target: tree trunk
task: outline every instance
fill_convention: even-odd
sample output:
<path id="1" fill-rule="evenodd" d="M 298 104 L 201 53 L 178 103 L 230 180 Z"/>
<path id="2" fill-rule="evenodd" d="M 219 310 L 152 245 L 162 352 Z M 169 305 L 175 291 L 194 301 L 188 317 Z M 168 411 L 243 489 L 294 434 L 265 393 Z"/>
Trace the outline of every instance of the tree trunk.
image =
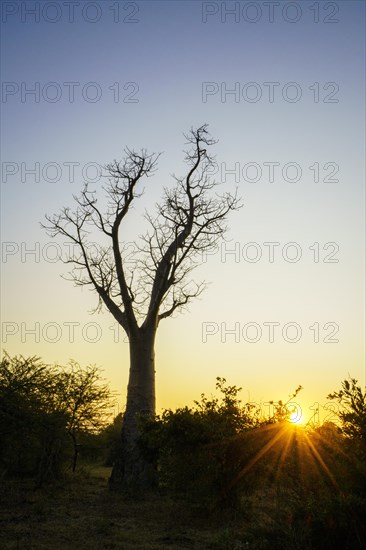
<path id="1" fill-rule="evenodd" d="M 73 451 L 74 451 L 72 467 L 72 472 L 74 473 L 76 469 L 77 461 L 79 450 L 79 444 L 77 444 L 75 435 L 73 432 L 69 432 L 71 438 L 73 443 Z"/>
<path id="2" fill-rule="evenodd" d="M 113 467 L 110 483 L 111 488 L 120 488 L 130 494 L 143 494 L 154 489 L 156 485 L 156 466 L 142 453 L 138 443 L 139 435 L 139 419 L 143 416 L 155 416 L 155 372 L 154 349 L 156 327 L 147 329 L 139 329 L 137 335 L 130 339 L 130 366 L 126 409 L 124 414 L 121 438 L 122 442 L 120 455 Z"/>

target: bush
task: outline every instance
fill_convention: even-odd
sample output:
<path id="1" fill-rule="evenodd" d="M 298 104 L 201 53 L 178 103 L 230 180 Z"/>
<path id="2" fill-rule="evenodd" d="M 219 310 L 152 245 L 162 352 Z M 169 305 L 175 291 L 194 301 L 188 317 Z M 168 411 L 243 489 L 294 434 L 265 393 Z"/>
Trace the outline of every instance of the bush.
<path id="1" fill-rule="evenodd" d="M 363 461 L 366 459 L 366 392 L 359 386 L 356 379 L 350 377 L 341 383 L 341 390 L 328 395 L 328 399 L 335 399 L 339 402 L 340 406 L 338 413 L 339 418 L 341 422 L 342 430 L 345 435 L 352 440 L 355 446 L 355 450 Z"/>
<path id="2" fill-rule="evenodd" d="M 352 450 L 352 445 L 361 432 L 345 433 L 340 426 L 328 423 L 314 429 L 298 427 L 287 421 L 290 413 L 286 402 L 279 402 L 274 415 L 268 419 L 260 418 L 258 410 L 248 404 L 242 405 L 238 397 L 240 388 L 227 386 L 225 379 L 217 379 L 217 386 L 222 398 L 206 398 L 203 394 L 195 406 L 163 411 L 162 415 L 152 420 L 141 420 L 141 445 L 144 452 L 157 463 L 160 489 L 174 496 L 183 497 L 196 512 L 200 510 L 215 517 L 225 517 L 224 510 L 248 519 L 253 535 L 253 548 L 257 548 L 258 532 L 264 537 L 258 548 L 338 548 L 338 542 L 345 548 L 361 548 L 364 537 L 362 518 L 365 511 L 365 499 L 362 487 L 365 465 Z"/>
<path id="3" fill-rule="evenodd" d="M 46 365 L 37 357 L 25 358 L 21 356 L 12 358 L 6 353 L 0 364 L 0 461 L 3 476 L 31 476 L 36 478 L 40 485 L 44 480 L 59 477 L 63 466 L 67 463 L 75 469 L 80 442 L 87 440 L 90 447 L 92 436 L 105 425 L 110 404 L 110 393 L 108 388 L 100 383 L 100 376 L 96 367 L 83 368 L 73 361 L 67 368 Z"/>
<path id="4" fill-rule="evenodd" d="M 157 461 L 159 477 L 160 488 L 177 495 L 181 495 L 205 509 L 215 509 L 224 505 L 235 506 L 239 493 L 239 485 L 235 481 L 246 459 L 250 446 L 247 438 L 249 430 L 258 424 L 257 411 L 249 404 L 242 406 L 237 396 L 241 388 L 225 385 L 226 380 L 218 377 L 216 386 L 222 395 L 221 400 L 217 398 L 208 399 L 202 394 L 200 402 L 195 402 L 195 408 L 184 407 L 175 411 L 167 410 L 163 412 L 162 416 L 155 419 L 142 421 L 141 430 L 142 430 L 141 443 L 144 452 Z"/>
<path id="5" fill-rule="evenodd" d="M 119 413 L 114 419 L 112 424 L 110 424 L 99 434 L 98 439 L 98 444 L 102 451 L 103 462 L 104 466 L 113 466 L 113 465 L 120 455 L 122 451 L 121 449 L 122 441 L 121 437 L 123 417 L 123 413 Z"/>
<path id="6" fill-rule="evenodd" d="M 16 357 L 12 359 L 7 354 L 1 363 L 0 372 L 0 425 L 1 429 L 0 460 L 2 465 L 3 473 L 10 475 L 35 476 L 41 481 L 46 477 L 53 477 L 59 474 L 61 463 L 68 449 L 65 429 L 66 419 L 64 411 L 58 410 L 51 402 L 54 387 L 52 374 L 37 357 L 28 358 Z"/>

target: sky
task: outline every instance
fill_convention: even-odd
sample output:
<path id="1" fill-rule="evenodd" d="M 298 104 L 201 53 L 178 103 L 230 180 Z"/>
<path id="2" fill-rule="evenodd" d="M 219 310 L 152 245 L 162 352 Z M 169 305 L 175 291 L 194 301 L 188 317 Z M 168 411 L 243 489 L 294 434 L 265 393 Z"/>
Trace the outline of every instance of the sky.
<path id="1" fill-rule="evenodd" d="M 173 185 L 172 174 L 185 175 L 183 133 L 206 123 L 217 143 L 212 149 L 218 164 L 213 176 L 225 192 L 237 189 L 245 206 L 230 216 L 227 240 L 197 266 L 195 278 L 209 282 L 206 292 L 183 313 L 160 323 L 156 344 L 157 410 L 179 407 L 214 391 L 217 375 L 242 388 L 242 400 L 266 404 L 271 400 L 286 399 L 300 383 L 304 388 L 296 398 L 305 421 L 312 416 L 318 402 L 320 420 L 333 419 L 326 398 L 349 374 L 365 384 L 365 106 L 365 5 L 364 1 L 233 2 L 165 1 L 2 2 L 2 20 L 1 261 L 1 347 L 11 355 L 39 355 L 45 362 L 65 364 L 72 358 L 82 364 L 97 364 L 120 397 L 120 408 L 124 405 L 128 373 L 128 343 L 107 311 L 92 316 L 96 295 L 61 278 L 68 268 L 56 259 L 67 250 L 67 242 L 50 240 L 39 224 L 63 206 L 71 206 L 86 180 L 103 196 L 98 167 L 123 156 L 124 147 L 162 152 L 157 173 L 144 183 L 145 191 L 127 221 L 122 238 L 129 244 L 142 232 L 144 210 L 151 210 L 161 197 L 164 186 Z"/>

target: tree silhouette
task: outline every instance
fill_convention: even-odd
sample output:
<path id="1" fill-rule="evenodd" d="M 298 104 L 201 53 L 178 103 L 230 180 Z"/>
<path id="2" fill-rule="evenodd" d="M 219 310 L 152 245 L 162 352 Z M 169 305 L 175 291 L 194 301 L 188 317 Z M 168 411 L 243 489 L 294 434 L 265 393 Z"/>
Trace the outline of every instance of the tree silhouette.
<path id="1" fill-rule="evenodd" d="M 35 474 L 39 485 L 48 477 L 59 475 L 62 462 L 66 459 L 67 437 L 72 441 L 73 449 L 72 469 L 75 471 L 79 447 L 79 437 L 86 434 L 93 434 L 100 431 L 108 423 L 113 402 L 113 394 L 103 382 L 99 369 L 91 365 L 83 367 L 74 361 L 70 361 L 67 367 L 47 365 L 38 357 L 9 356 L 6 351 L 0 365 L 0 462 L 7 471 L 18 474 Z"/>
<path id="2" fill-rule="evenodd" d="M 65 411 L 67 415 L 66 430 L 71 439 L 73 446 L 73 452 L 72 471 L 75 471 L 80 447 L 79 438 L 80 434 L 85 433 L 94 433 L 100 431 L 106 424 L 110 416 L 110 411 L 112 404 L 112 394 L 107 384 L 102 383 L 102 378 L 99 370 L 95 365 L 90 365 L 84 368 L 74 361 L 70 361 L 68 368 L 59 372 L 56 379 L 56 384 L 54 392 L 57 399 L 57 408 Z"/>
<path id="3" fill-rule="evenodd" d="M 349 376 L 349 378 L 342 381 L 341 386 L 341 390 L 332 393 L 328 395 L 328 399 L 337 400 L 340 405 L 337 415 L 341 420 L 343 431 L 347 436 L 351 438 L 353 442 L 359 445 L 364 457 L 366 457 L 366 391 L 358 384 L 358 380 Z"/>
<path id="4" fill-rule="evenodd" d="M 46 216 L 49 225 L 43 226 L 51 237 L 59 235 L 74 243 L 76 251 L 69 255 L 65 261 L 72 264 L 71 279 L 79 286 L 89 285 L 97 292 L 99 299 L 97 310 L 104 304 L 125 331 L 129 339 L 130 365 L 126 407 L 122 431 L 122 455 L 114 467 L 110 483 L 134 489 L 149 489 L 155 482 L 154 466 L 143 457 L 138 445 L 138 415 L 155 415 L 155 374 L 154 345 L 157 328 L 160 322 L 185 306 L 205 289 L 205 282 L 198 283 L 189 277 L 202 253 L 215 249 L 227 229 L 226 222 L 229 212 L 240 207 L 237 194 L 226 193 L 219 195 L 214 192 L 217 183 L 210 178 L 210 169 L 215 162 L 206 149 L 216 143 L 208 133 L 207 124 L 192 130 L 185 136 L 189 148 L 185 152 L 185 162 L 188 166 L 187 174 L 181 178 L 174 176 L 175 184 L 173 188 L 165 188 L 163 196 L 154 213 L 146 213 L 148 228 L 135 245 L 133 264 L 127 259 L 126 247 L 120 240 L 121 227 L 134 202 L 142 193 L 136 189 L 143 178 L 151 176 L 155 171 L 159 155 L 125 149 L 125 159 L 120 162 L 116 161 L 106 166 L 108 184 L 103 188 L 106 194 L 107 204 L 103 212 L 98 205 L 97 194 L 85 185 L 80 197 L 74 197 L 77 204 L 76 211 L 64 207 L 58 215 Z M 97 230 L 107 243 L 90 246 L 90 233 Z"/>

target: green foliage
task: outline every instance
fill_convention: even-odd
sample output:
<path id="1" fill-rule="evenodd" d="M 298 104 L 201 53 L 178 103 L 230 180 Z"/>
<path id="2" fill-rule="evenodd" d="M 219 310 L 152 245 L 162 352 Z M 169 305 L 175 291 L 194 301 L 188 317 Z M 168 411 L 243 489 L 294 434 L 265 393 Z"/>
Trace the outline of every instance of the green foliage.
<path id="1" fill-rule="evenodd" d="M 45 479 L 59 476 L 63 465 L 73 457 L 73 465 L 76 466 L 76 458 L 79 447 L 78 438 L 94 433 L 106 424 L 110 402 L 110 392 L 107 386 L 100 384 L 100 374 L 96 367 L 88 367 L 84 369 L 74 362 L 65 368 L 43 364 L 40 358 L 36 357 L 25 358 L 21 356 L 11 357 L 6 353 L 0 365 L 0 462 L 3 475 L 32 476 L 37 478 L 38 483 L 42 483 Z"/>
<path id="2" fill-rule="evenodd" d="M 345 379 L 341 384 L 342 388 L 338 392 L 334 392 L 328 395 L 328 399 L 336 399 L 340 404 L 341 408 L 338 413 L 338 415 L 341 421 L 343 431 L 346 435 L 359 441 L 365 451 L 366 445 L 366 392 L 358 385 L 358 381 L 356 379 L 349 377 L 349 379 Z"/>
<path id="3" fill-rule="evenodd" d="M 250 523 L 242 537 L 229 531 L 216 542 L 216 548 L 308 549 L 344 548 L 353 549 L 362 547 L 365 536 L 362 519 L 366 509 L 365 495 L 362 489 L 363 465 L 348 445 L 360 436 L 360 428 L 347 429 L 346 437 L 341 428 L 332 423 L 306 430 L 287 421 L 292 411 L 290 403 L 300 390 L 301 386 L 285 401 L 278 401 L 272 417 L 263 420 L 256 408 L 248 404 L 242 404 L 239 398 L 240 387 L 226 385 L 225 379 L 217 379 L 217 388 L 221 396 L 208 398 L 204 395 L 191 407 L 182 407 L 175 411 L 167 410 L 158 418 L 141 422 L 141 444 L 146 453 L 157 461 L 161 490 L 175 497 L 183 498 L 197 514 L 201 513 L 221 520 L 226 517 L 239 517 Z M 360 398 L 348 401 L 358 416 L 344 416 L 348 423 L 361 420 Z"/>
<path id="4" fill-rule="evenodd" d="M 114 419 L 113 422 L 103 429 L 98 436 L 99 446 L 102 450 L 102 453 L 104 466 L 112 466 L 117 459 L 121 452 L 121 447 L 122 441 L 121 437 L 123 418 L 123 413 L 119 413 Z"/>
<path id="5" fill-rule="evenodd" d="M 55 406 L 53 400 L 55 385 L 53 375 L 37 356 L 26 359 L 19 357 L 11 358 L 6 354 L 0 365 L 0 416 L 1 436 L 0 455 L 1 465 L 4 473 L 19 475 L 35 475 L 39 478 L 58 475 L 63 452 L 66 448 L 67 444 L 64 427 L 67 420 L 64 412 Z"/>
<path id="6" fill-rule="evenodd" d="M 222 510 L 224 506 L 230 509 L 237 507 L 243 493 L 253 489 L 260 477 L 265 478 L 272 455 L 279 452 L 278 447 L 283 444 L 283 431 L 292 410 L 288 405 L 301 389 L 300 385 L 287 402 L 280 401 L 276 404 L 274 415 L 268 419 L 261 418 L 259 409 L 253 404 L 243 404 L 239 398 L 241 388 L 227 385 L 225 378 L 217 378 L 216 387 L 221 396 L 208 398 L 202 393 L 200 402 L 196 400 L 193 408 L 185 407 L 175 410 L 165 410 L 160 418 L 142 421 L 141 445 L 150 458 L 157 460 L 160 483 L 160 487 L 174 494 L 184 495 L 203 509 Z M 267 460 L 262 459 L 264 448 Z"/>
<path id="7" fill-rule="evenodd" d="M 272 423 L 288 421 L 290 419 L 291 415 L 294 411 L 289 405 L 291 400 L 294 399 L 303 388 L 300 384 L 293 394 L 289 396 L 289 399 L 285 402 L 279 400 L 278 402 L 270 401 L 268 402 L 272 405 L 274 405 L 274 414 L 267 421 L 267 423 Z"/>
<path id="8" fill-rule="evenodd" d="M 173 493 L 183 495 L 200 506 L 214 508 L 225 503 L 231 506 L 238 496 L 237 486 L 234 487 L 234 482 L 246 454 L 243 447 L 247 447 L 245 434 L 258 424 L 258 412 L 252 404 L 241 405 L 238 395 L 241 389 L 234 386 L 226 386 L 226 380 L 218 377 L 216 387 L 221 393 L 221 399 L 214 397 L 209 399 L 202 393 L 200 402 L 195 402 L 195 408 L 182 407 L 175 411 L 165 410 L 161 416 L 153 420 L 142 420 L 142 429 L 141 444 L 144 450 L 157 460 L 161 488 Z"/>
<path id="9" fill-rule="evenodd" d="M 287 422 L 291 409 L 290 401 L 300 392 L 301 386 L 286 400 L 276 402 L 273 416 L 264 420 L 255 406 L 239 401 L 240 388 L 227 385 L 225 378 L 218 378 L 216 385 L 219 397 L 204 395 L 190 407 L 164 411 L 161 416 L 154 419 L 140 418 L 141 448 L 157 464 L 162 497 L 199 522 L 209 521 L 220 529 L 206 548 L 316 550 L 328 549 L 357 550 L 364 547 L 366 536 L 364 522 L 366 507 L 364 444 L 365 424 L 365 395 L 354 378 L 343 381 L 340 391 L 330 394 L 329 398 L 339 400 L 339 425 L 329 422 L 315 428 L 304 429 Z M 39 358 L 10 357 L 5 354 L 0 370 L 0 464 L 4 474 L 36 477 L 40 484 L 44 479 L 58 476 L 65 464 L 71 464 L 75 454 L 71 432 L 75 437 L 85 458 L 111 465 L 121 453 L 121 432 L 123 415 L 119 414 L 108 426 L 108 391 L 95 367 L 82 368 L 74 362 L 65 368 L 44 365 Z M 94 525 L 100 536 L 108 536 L 110 522 L 102 520 Z M 110 496 L 105 492 L 103 498 L 108 505 Z M 178 514 L 172 513 L 174 526 Z M 37 514 L 45 514 L 41 506 Z M 172 535 L 169 541 L 179 540 Z M 165 533 L 160 540 L 167 541 Z"/>
<path id="10" fill-rule="evenodd" d="M 107 385 L 101 383 L 101 378 L 99 370 L 94 366 L 89 366 L 82 368 L 78 363 L 71 361 L 67 368 L 60 370 L 56 376 L 56 381 L 55 398 L 57 402 L 57 406 L 67 414 L 67 420 L 66 429 L 72 441 L 74 454 L 72 467 L 75 472 L 77 459 L 80 447 L 80 437 L 84 434 L 94 434 L 105 426 L 110 416 L 111 398 L 111 393 Z"/>
<path id="11" fill-rule="evenodd" d="M 353 485 L 357 485 L 356 493 L 366 499 L 366 392 L 358 385 L 358 381 L 354 378 L 350 377 L 342 381 L 340 390 L 332 393 L 328 395 L 328 399 L 336 399 L 339 403 L 340 407 L 337 414 L 340 420 L 341 430 L 345 437 L 345 439 L 342 449 L 345 457 L 349 463 L 349 457 L 353 457 L 351 467 L 348 466 L 344 475 L 353 480 Z"/>

